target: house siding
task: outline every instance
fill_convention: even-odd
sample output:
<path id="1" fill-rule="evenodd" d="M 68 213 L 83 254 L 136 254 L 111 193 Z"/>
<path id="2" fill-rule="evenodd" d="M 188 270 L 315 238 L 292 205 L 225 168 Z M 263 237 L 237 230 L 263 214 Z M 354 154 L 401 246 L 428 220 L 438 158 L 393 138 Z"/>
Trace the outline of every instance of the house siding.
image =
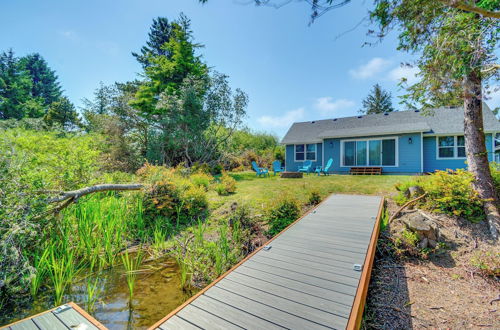
<path id="1" fill-rule="evenodd" d="M 286 145 L 286 152 L 285 167 L 286 171 L 296 171 L 300 168 L 299 167 L 303 166 L 303 161 L 295 161 L 294 148 L 295 145 Z M 319 166 L 322 166 L 322 157 L 323 153 L 322 148 L 322 143 L 316 143 L 317 147 L 316 161 L 313 162 L 312 170 Z"/>
<path id="2" fill-rule="evenodd" d="M 428 137 L 424 136 L 424 172 L 433 172 L 437 170 L 442 170 L 464 168 L 468 167 L 464 158 L 458 159 L 437 159 L 436 144 L 436 137 L 434 136 Z M 494 161 L 494 152 L 492 142 L 492 134 L 485 134 L 486 146 L 489 161 Z"/>
<path id="3" fill-rule="evenodd" d="M 333 161 L 331 172 L 338 173 L 348 173 L 351 167 L 341 167 L 341 157 L 340 152 L 342 140 L 359 139 L 372 139 L 392 137 L 396 137 L 398 140 L 398 149 L 399 159 L 398 166 L 394 167 L 389 167 L 383 166 L 383 173 L 417 173 L 421 172 L 421 144 L 420 133 L 411 134 L 393 135 L 362 137 L 326 139 L 325 142 L 325 151 L 324 155 L 325 161 L 332 157 Z M 408 143 L 410 137 L 412 140 L 412 144 Z"/>

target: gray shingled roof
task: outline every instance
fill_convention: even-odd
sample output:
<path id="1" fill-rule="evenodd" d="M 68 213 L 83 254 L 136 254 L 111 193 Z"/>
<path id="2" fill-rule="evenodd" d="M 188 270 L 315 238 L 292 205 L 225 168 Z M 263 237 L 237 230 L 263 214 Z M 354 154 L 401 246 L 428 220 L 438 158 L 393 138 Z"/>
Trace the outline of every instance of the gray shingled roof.
<path id="1" fill-rule="evenodd" d="M 325 138 L 333 138 L 363 136 L 371 136 L 391 134 L 397 134 L 413 132 L 423 132 L 427 134 L 458 134 L 463 133 L 464 129 L 463 122 L 464 118 L 463 113 L 463 108 L 450 108 L 446 107 L 436 109 L 425 114 L 421 112 L 411 111 L 401 111 L 384 114 L 375 114 L 371 115 L 347 117 L 343 118 L 294 123 L 290 128 L 285 136 L 282 140 L 282 144 L 289 144 L 309 142 L 320 142 Z M 489 108 L 486 105 L 483 109 L 483 119 L 486 132 L 500 132 L 500 123 Z"/>

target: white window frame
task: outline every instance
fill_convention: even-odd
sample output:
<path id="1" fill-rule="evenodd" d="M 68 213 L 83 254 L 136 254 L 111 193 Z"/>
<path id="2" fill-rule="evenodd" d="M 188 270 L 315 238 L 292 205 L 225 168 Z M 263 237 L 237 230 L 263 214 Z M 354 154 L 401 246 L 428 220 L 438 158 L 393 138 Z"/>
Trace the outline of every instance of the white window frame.
<path id="1" fill-rule="evenodd" d="M 458 142 L 458 137 L 464 135 L 438 135 L 435 137 L 436 149 L 436 159 L 439 160 L 447 160 L 466 159 L 466 155 L 465 157 L 458 157 L 458 147 L 459 149 Z M 442 148 L 453 148 L 450 146 L 439 146 L 439 138 L 442 137 L 453 137 L 454 139 L 453 152 L 453 157 L 440 157 L 439 154 L 439 149 Z M 465 147 L 465 143 L 464 142 L 464 146 L 459 146 L 461 147 Z"/>
<path id="2" fill-rule="evenodd" d="M 304 144 L 294 144 L 294 161 L 297 162 L 304 162 L 308 160 L 315 162 L 317 161 L 317 143 L 302 143 Z M 300 146 L 301 145 L 304 147 L 304 160 L 297 160 L 296 155 L 297 154 L 296 150 L 296 146 Z M 309 159 L 307 159 L 307 145 L 314 145 L 314 158 L 313 160 Z"/>
<path id="3" fill-rule="evenodd" d="M 341 167 L 395 167 L 399 167 L 399 136 L 397 137 L 390 137 L 368 138 L 352 139 L 340 140 L 340 159 Z M 373 140 L 395 140 L 395 165 L 369 165 L 369 141 Z M 358 141 L 366 141 L 367 143 L 366 153 L 367 165 L 344 165 L 344 142 L 356 142 Z M 383 147 L 381 142 L 381 162 L 382 158 Z"/>

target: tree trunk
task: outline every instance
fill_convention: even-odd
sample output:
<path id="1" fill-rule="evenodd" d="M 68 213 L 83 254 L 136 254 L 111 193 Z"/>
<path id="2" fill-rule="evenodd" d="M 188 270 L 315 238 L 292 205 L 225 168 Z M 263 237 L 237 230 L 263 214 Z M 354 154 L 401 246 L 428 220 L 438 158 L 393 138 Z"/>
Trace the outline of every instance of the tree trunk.
<path id="1" fill-rule="evenodd" d="M 475 179 L 473 187 L 484 202 L 484 209 L 492 238 L 497 240 L 500 229 L 500 216 L 497 208 L 498 204 L 497 195 L 489 165 L 484 132 L 482 110 L 482 84 L 480 72 L 473 71 L 464 78 L 464 114 L 465 144 L 468 166 L 470 172 L 474 175 Z"/>

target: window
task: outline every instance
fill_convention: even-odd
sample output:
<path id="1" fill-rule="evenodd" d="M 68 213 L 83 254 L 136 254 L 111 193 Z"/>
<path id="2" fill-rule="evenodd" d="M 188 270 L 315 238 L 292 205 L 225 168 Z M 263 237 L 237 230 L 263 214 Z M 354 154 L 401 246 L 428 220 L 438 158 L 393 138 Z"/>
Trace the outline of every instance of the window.
<path id="1" fill-rule="evenodd" d="M 388 139 L 372 139 L 349 141 L 342 141 L 342 161 L 343 166 L 396 166 L 397 153 L 396 149 L 396 138 L 392 138 Z"/>
<path id="2" fill-rule="evenodd" d="M 437 153 L 438 159 L 456 158 L 466 158 L 465 145 L 465 140 L 464 136 L 438 136 L 437 139 Z"/>
<path id="3" fill-rule="evenodd" d="M 302 161 L 307 160 L 316 161 L 316 150 L 317 152 L 316 144 L 298 144 L 300 145 L 295 145 L 295 161 Z"/>

